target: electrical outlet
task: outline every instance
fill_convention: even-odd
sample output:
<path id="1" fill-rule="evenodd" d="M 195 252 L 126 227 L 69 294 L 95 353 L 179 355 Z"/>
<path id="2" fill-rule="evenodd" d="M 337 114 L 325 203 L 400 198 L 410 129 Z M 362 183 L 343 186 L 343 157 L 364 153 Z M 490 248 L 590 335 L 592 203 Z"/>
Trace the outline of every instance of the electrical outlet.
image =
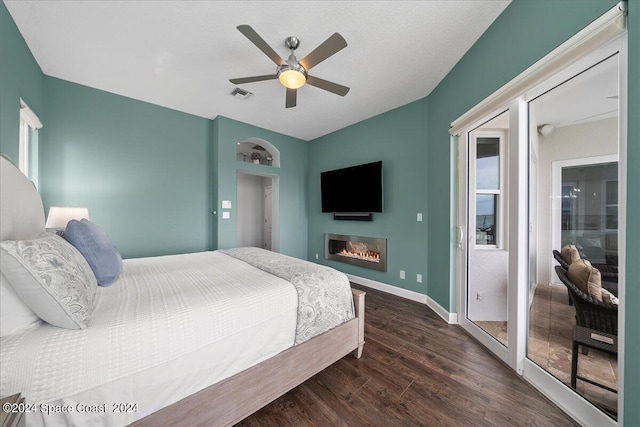
<path id="1" fill-rule="evenodd" d="M 416 279 L 417 283 L 422 283 L 422 274 L 417 274 Z"/>
<path id="2" fill-rule="evenodd" d="M 400 279 L 403 279 L 404 281 L 405 277 L 405 272 L 404 270 L 400 270 L 399 275 Z"/>
<path id="3" fill-rule="evenodd" d="M 319 255 L 317 252 L 315 255 L 315 259 L 319 259 Z"/>
<path id="4" fill-rule="evenodd" d="M 483 293 L 478 292 L 476 296 L 477 301 L 482 301 L 484 297 Z"/>

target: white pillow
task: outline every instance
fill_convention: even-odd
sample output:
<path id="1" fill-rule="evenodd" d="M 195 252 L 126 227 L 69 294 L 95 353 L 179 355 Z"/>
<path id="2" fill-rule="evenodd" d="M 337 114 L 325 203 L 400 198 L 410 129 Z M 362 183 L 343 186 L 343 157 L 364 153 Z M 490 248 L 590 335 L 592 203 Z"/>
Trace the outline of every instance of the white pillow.
<path id="1" fill-rule="evenodd" d="M 69 329 L 84 329 L 90 321 L 97 292 L 97 282 L 90 267 L 82 255 L 70 244 L 60 237 L 52 233 L 42 233 L 36 239 L 17 241 L 6 240 L 0 243 L 0 254 L 3 273 L 22 300 L 41 318 L 52 325 Z"/>
<path id="2" fill-rule="evenodd" d="M 4 337 L 21 331 L 27 328 L 36 322 L 41 320 L 18 296 L 3 273 L 0 272 L 0 337 Z"/>

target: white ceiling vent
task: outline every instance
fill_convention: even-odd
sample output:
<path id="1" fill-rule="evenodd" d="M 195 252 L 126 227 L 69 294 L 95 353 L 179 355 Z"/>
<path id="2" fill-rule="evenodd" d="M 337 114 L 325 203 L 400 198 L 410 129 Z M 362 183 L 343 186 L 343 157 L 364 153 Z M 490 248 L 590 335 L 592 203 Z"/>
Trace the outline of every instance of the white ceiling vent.
<path id="1" fill-rule="evenodd" d="M 240 88 L 236 87 L 230 94 L 239 99 L 245 99 L 251 96 L 252 94 L 251 92 L 244 90 Z"/>

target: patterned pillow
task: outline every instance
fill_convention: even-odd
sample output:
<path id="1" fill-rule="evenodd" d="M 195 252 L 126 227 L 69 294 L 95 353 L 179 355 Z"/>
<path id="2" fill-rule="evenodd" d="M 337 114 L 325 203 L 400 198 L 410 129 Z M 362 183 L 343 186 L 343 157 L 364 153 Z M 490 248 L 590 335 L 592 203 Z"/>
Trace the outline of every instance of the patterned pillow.
<path id="1" fill-rule="evenodd" d="M 595 300 L 602 302 L 603 299 L 601 289 L 601 274 L 599 270 L 593 267 L 589 261 L 584 259 L 580 259 L 570 264 L 568 272 L 568 277 L 580 290 Z"/>
<path id="2" fill-rule="evenodd" d="M 15 241 L 6 240 L 0 243 L 0 253 L 2 265 L 2 271 L 22 300 L 41 318 L 52 325 L 69 329 L 84 329 L 90 321 L 97 293 L 97 283 L 90 267 L 80 253 L 62 238 L 52 233 L 42 233 L 33 240 Z"/>

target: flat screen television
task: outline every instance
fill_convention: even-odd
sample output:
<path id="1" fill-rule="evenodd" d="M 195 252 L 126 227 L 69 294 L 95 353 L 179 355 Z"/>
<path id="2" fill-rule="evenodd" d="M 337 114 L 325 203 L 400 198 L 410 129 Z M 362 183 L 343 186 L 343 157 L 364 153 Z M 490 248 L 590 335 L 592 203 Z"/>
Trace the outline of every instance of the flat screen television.
<path id="1" fill-rule="evenodd" d="M 321 172 L 321 188 L 322 212 L 329 213 L 378 213 L 383 212 L 383 184 L 382 161 L 369 163 L 335 170 Z"/>

